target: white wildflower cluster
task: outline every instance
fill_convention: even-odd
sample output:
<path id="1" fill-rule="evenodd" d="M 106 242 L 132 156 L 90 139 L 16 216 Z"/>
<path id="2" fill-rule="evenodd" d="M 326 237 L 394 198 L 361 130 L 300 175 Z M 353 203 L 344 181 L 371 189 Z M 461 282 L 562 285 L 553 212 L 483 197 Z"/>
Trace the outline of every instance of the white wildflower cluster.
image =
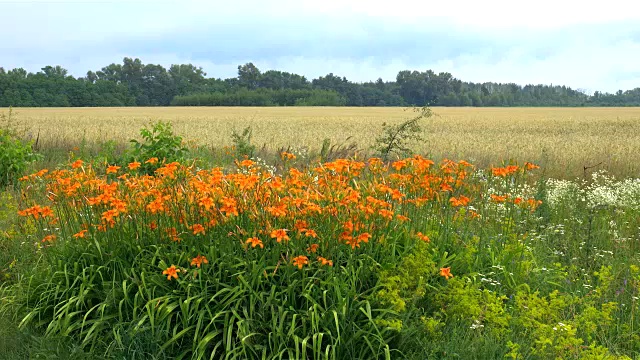
<path id="1" fill-rule="evenodd" d="M 259 157 L 255 157 L 250 160 L 254 161 L 256 166 L 264 170 L 270 174 L 271 175 L 275 175 L 277 168 L 274 166 L 270 165 L 263 159 Z"/>
<path id="2" fill-rule="evenodd" d="M 477 329 L 484 328 L 484 326 L 480 320 L 476 319 L 470 327 L 470 329 Z"/>
<path id="3" fill-rule="evenodd" d="M 553 179 L 547 180 L 546 185 L 547 190 L 546 197 L 546 203 L 553 208 L 559 206 L 564 203 L 569 207 L 576 202 L 585 202 L 590 208 L 605 207 L 610 207 L 634 209 L 640 209 L 640 178 L 630 178 L 622 180 L 617 180 L 612 176 L 608 175 L 605 171 L 599 171 L 592 174 L 590 181 L 580 180 L 573 181 Z"/>
<path id="4" fill-rule="evenodd" d="M 584 201 L 584 196 L 578 183 L 567 180 L 551 179 L 546 180 L 546 204 L 554 209 L 564 203 L 570 203 L 574 201 Z"/>
<path id="5" fill-rule="evenodd" d="M 557 326 L 553 327 L 553 330 L 556 331 L 560 330 L 561 331 L 566 331 L 568 326 L 561 322 L 559 322 L 558 321 Z"/>
<path id="6" fill-rule="evenodd" d="M 259 157 L 254 157 L 250 159 L 250 160 L 254 162 L 254 166 L 263 170 L 271 175 L 275 175 L 277 170 L 278 169 L 274 166 L 268 164 L 267 161 Z M 251 170 L 248 168 L 244 167 L 240 167 L 240 168 L 236 170 L 240 173 L 245 174 L 250 174 Z"/>
<path id="7" fill-rule="evenodd" d="M 491 277 L 498 274 L 494 271 L 492 271 L 485 274 L 479 273 L 477 274 L 480 278 L 481 283 L 494 286 L 499 286 L 502 284 L 497 280 L 496 280 Z M 503 273 L 505 272 L 505 270 L 504 266 L 500 265 L 493 265 L 491 268 Z M 512 275 L 514 274 L 510 273 L 508 274 Z"/>
<path id="8" fill-rule="evenodd" d="M 603 172 L 598 172 L 593 174 L 592 178 L 593 182 L 585 188 L 587 201 L 590 207 L 605 206 L 611 206 L 615 207 L 636 209 L 640 208 L 640 178 L 631 178 L 620 181 L 616 181 L 614 177 L 608 176 Z"/>
<path id="9" fill-rule="evenodd" d="M 309 148 L 305 146 L 300 147 L 292 148 L 290 152 L 296 156 L 296 158 L 301 159 L 303 160 L 308 158 L 309 152 Z"/>

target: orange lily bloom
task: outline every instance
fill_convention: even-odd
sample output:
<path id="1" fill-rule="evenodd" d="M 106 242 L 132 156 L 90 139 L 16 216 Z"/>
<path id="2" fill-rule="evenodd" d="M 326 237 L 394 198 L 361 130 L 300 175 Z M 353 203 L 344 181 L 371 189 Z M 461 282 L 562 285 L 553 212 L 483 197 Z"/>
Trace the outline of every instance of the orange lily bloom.
<path id="1" fill-rule="evenodd" d="M 199 254 L 199 255 L 192 259 L 191 264 L 192 266 L 196 265 L 199 269 L 201 266 L 201 264 L 207 264 L 209 263 L 207 258 L 206 257 Z"/>
<path id="2" fill-rule="evenodd" d="M 318 257 L 317 259 L 324 267 L 324 265 L 333 266 L 333 261 L 331 260 L 329 260 L 323 257 Z"/>
<path id="3" fill-rule="evenodd" d="M 71 165 L 71 166 L 73 169 L 77 169 L 81 167 L 82 167 L 83 163 L 84 163 L 83 161 L 78 159 L 79 160 L 74 161 Z"/>
<path id="4" fill-rule="evenodd" d="M 525 162 L 525 166 L 526 170 L 528 170 L 539 169 L 541 167 L 539 166 L 529 162 Z"/>
<path id="5" fill-rule="evenodd" d="M 246 243 L 251 244 L 253 248 L 259 246 L 262 248 L 264 248 L 264 244 L 263 243 L 260 239 L 256 237 L 253 237 L 246 240 Z"/>
<path id="6" fill-rule="evenodd" d="M 175 265 L 170 265 L 172 266 L 163 271 L 162 275 L 167 275 L 167 280 L 171 280 L 172 277 L 176 279 L 178 279 L 178 273 L 182 271 L 181 270 L 176 268 Z"/>
<path id="7" fill-rule="evenodd" d="M 191 226 L 191 230 L 192 230 L 194 235 L 203 234 L 205 234 L 205 229 L 203 225 L 199 224 L 195 224 Z"/>
<path id="8" fill-rule="evenodd" d="M 273 230 L 270 235 L 272 237 L 270 238 L 275 238 L 278 243 L 279 243 L 283 240 L 287 241 L 291 239 L 289 237 L 287 234 L 288 230 L 286 229 L 276 229 L 278 230 Z"/>
<path id="9" fill-rule="evenodd" d="M 461 206 L 465 206 L 469 203 L 470 199 L 468 197 L 464 196 L 461 195 L 461 196 L 457 198 L 455 197 L 451 197 L 449 201 L 450 201 L 451 205 L 455 207 Z"/>
<path id="10" fill-rule="evenodd" d="M 131 171 L 132 170 L 138 169 L 141 165 L 141 163 L 136 161 L 134 161 L 130 163 L 129 162 L 128 167 Z"/>
<path id="11" fill-rule="evenodd" d="M 505 195 L 499 196 L 495 194 L 491 194 L 490 196 L 493 201 L 499 203 L 505 202 L 507 197 Z"/>
<path id="12" fill-rule="evenodd" d="M 120 166 L 110 165 L 112 166 L 108 166 L 106 170 L 106 174 L 117 173 L 118 171 L 121 167 Z"/>
<path id="13" fill-rule="evenodd" d="M 430 238 L 426 235 L 420 232 L 416 233 L 416 235 L 420 240 L 421 240 L 428 243 L 429 241 L 430 243 Z"/>
<path id="14" fill-rule="evenodd" d="M 85 236 L 88 231 L 88 230 L 84 229 L 86 230 L 82 230 L 72 236 L 75 238 L 85 238 Z"/>
<path id="15" fill-rule="evenodd" d="M 303 266 L 309 263 L 308 258 L 305 256 L 301 255 L 294 258 L 293 257 L 293 262 L 292 260 L 294 266 L 298 266 L 299 269 L 302 269 Z"/>
<path id="16" fill-rule="evenodd" d="M 440 271 L 440 276 L 444 277 L 448 280 L 450 277 L 454 277 L 453 276 L 450 271 L 450 267 L 445 267 L 447 268 L 441 268 Z"/>
<path id="17" fill-rule="evenodd" d="M 311 252 L 312 253 L 316 253 L 319 246 L 320 245 L 313 243 L 315 244 L 311 244 L 307 249 L 307 251 Z"/>

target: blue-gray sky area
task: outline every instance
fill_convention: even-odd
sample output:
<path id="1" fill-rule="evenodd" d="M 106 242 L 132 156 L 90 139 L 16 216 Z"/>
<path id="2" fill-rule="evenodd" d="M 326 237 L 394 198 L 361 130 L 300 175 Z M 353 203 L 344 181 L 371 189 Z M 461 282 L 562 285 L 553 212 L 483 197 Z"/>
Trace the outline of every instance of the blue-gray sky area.
<path id="1" fill-rule="evenodd" d="M 236 75 L 238 65 L 251 61 L 262 70 L 274 69 L 298 73 L 311 79 L 331 72 L 354 81 L 393 80 L 400 70 L 422 70 L 447 71 L 463 81 L 481 82 L 485 81 L 564 85 L 590 92 L 597 90 L 612 92 L 640 87 L 640 4 L 630 1 L 611 0 L 604 2 L 561 0 L 516 1 L 510 0 L 459 1 L 359 0 L 335 0 L 299 1 L 283 0 L 172 1 L 154 0 L 16 1 L 0 0 L 0 65 L 6 69 L 21 67 L 34 72 L 47 65 L 62 65 L 74 76 L 84 76 L 87 70 L 97 70 L 113 62 L 120 63 L 123 57 L 138 57 L 145 63 L 155 63 L 167 66 L 174 63 L 191 63 L 203 67 L 209 77 L 228 78 Z"/>

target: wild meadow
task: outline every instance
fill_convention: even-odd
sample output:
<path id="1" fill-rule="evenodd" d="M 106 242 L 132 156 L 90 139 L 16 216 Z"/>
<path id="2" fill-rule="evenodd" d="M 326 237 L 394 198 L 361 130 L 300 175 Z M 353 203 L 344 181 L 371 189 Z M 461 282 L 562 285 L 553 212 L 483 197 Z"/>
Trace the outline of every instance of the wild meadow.
<path id="1" fill-rule="evenodd" d="M 536 160 L 536 144 L 524 143 L 505 156 L 497 138 L 527 139 L 532 133 L 514 131 L 515 127 L 544 130 L 515 119 L 513 127 L 480 128 L 486 113 L 467 110 L 468 122 L 453 124 L 456 109 L 450 110 L 448 122 L 424 112 L 409 122 L 405 111 L 387 119 L 387 127 L 354 126 L 354 140 L 362 139 L 358 147 L 343 139 L 322 142 L 326 129 L 317 128 L 316 143 L 306 143 L 304 130 L 298 138 L 285 127 L 259 128 L 243 122 L 225 130 L 224 141 L 214 149 L 203 119 L 175 120 L 165 108 L 169 121 L 143 126 L 137 134 L 110 132 L 118 141 L 76 137 L 69 145 L 40 129 L 39 147 L 26 141 L 35 130 L 28 110 L 20 110 L 30 130 L 2 130 L 3 154 L 14 154 L 0 159 L 5 173 L 0 205 L 0 358 L 12 359 L 633 359 L 640 356 L 640 324 L 636 310 L 640 304 L 640 183 L 630 154 L 594 169 L 583 162 L 599 159 L 595 148 L 615 133 L 613 123 L 633 124 L 633 110 L 609 109 L 613 114 L 590 126 L 584 109 L 563 109 L 549 116 L 546 133 L 594 142 L 583 155 L 561 153 L 565 143 Z M 438 125 L 463 132 L 483 131 L 491 139 L 476 138 L 475 146 L 462 136 L 450 148 L 476 152 L 476 161 L 437 142 Z M 639 146 L 637 132 L 625 131 L 607 149 L 627 152 Z M 476 147 L 491 146 L 493 140 L 497 154 L 484 158 Z M 269 109 L 308 113 L 321 109 Z M 552 110 L 511 109 L 522 114 Z M 182 134 L 188 125 L 202 136 Z M 565 166 L 549 163 L 550 159 L 565 159 Z M 357 124 L 380 121 L 381 117 L 366 118 Z M 277 133 L 277 142 L 261 146 Z M 336 129 L 333 138 L 350 134 Z M 572 111 L 579 115 L 561 122 Z M 602 139 L 589 135 L 599 129 Z"/>

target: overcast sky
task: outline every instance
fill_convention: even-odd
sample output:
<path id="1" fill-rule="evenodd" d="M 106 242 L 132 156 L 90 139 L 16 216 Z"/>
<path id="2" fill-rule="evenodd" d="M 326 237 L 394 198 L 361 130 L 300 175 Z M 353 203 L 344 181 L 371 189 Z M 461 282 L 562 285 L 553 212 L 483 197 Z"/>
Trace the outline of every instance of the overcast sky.
<path id="1" fill-rule="evenodd" d="M 437 1 L 419 0 L 318 0 L 314 1 L 260 0 L 191 1 L 135 0 L 16 1 L 0 0 L 0 65 L 6 69 L 21 67 L 34 72 L 47 65 L 61 65 L 77 76 L 84 76 L 87 70 L 97 70 L 110 63 L 121 63 L 123 57 L 138 57 L 145 63 L 157 63 L 167 66 L 174 63 L 192 63 L 204 68 L 209 77 L 231 78 L 236 75 L 237 65 L 252 61 L 262 70 L 274 69 L 298 73 L 311 79 L 332 72 L 353 81 L 393 80 L 400 69 L 446 71 L 461 80 L 479 82 L 486 81 L 566 85 L 591 92 L 596 90 L 612 92 L 640 87 L 640 6 L 631 1 L 612 0 L 595 2 L 567 0 L 508 1 L 504 0 Z"/>

